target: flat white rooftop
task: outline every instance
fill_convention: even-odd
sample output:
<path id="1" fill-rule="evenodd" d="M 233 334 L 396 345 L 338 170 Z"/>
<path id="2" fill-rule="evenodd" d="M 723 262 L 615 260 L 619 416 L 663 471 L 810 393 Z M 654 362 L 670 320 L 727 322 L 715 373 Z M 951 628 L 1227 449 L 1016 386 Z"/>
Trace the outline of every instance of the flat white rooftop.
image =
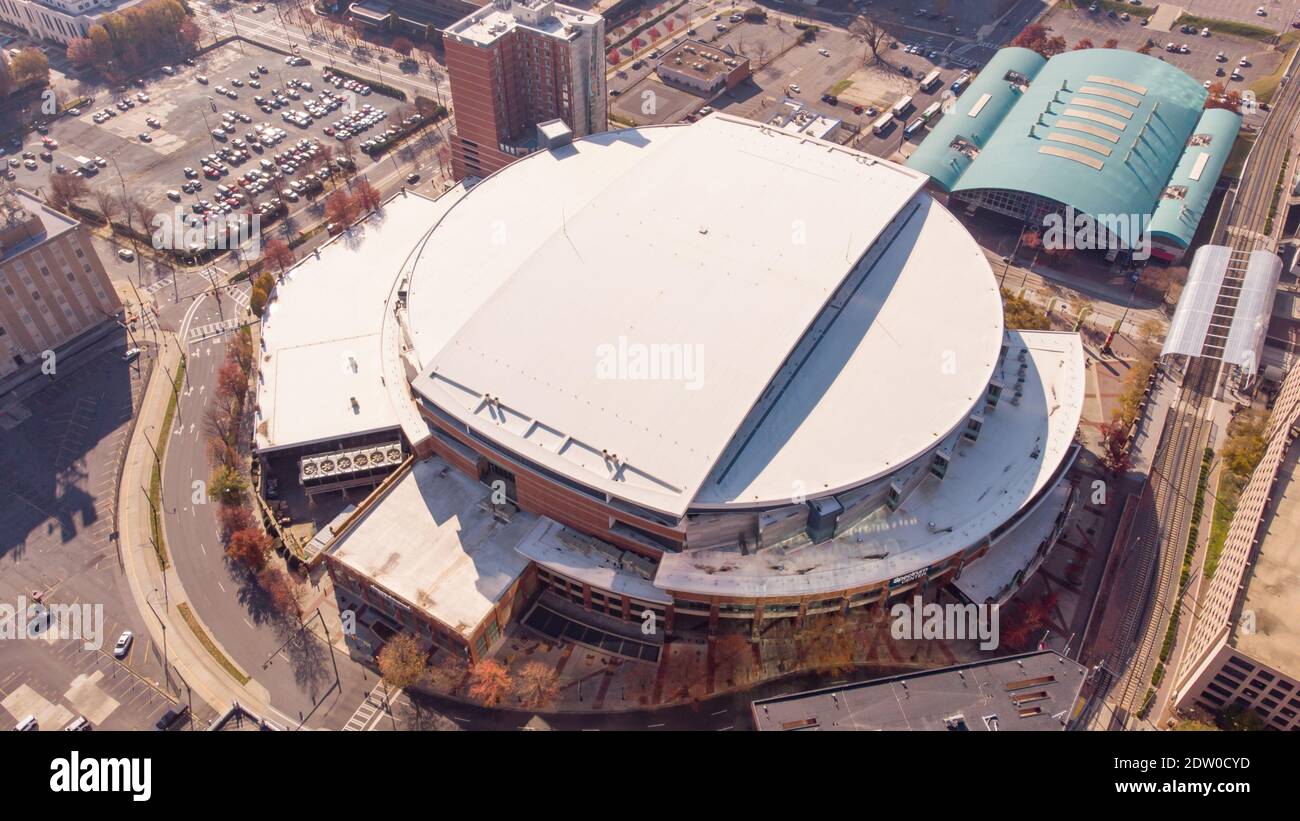
<path id="1" fill-rule="evenodd" d="M 617 548 L 604 544 L 604 550 L 596 549 L 595 541 L 575 532 L 552 520 L 544 518 L 545 527 L 536 529 L 517 547 L 521 555 L 552 571 L 598 588 L 643 601 L 665 605 L 671 603 L 671 597 L 655 587 L 650 580 L 622 566 L 608 551 L 617 552 Z"/>
<path id="2" fill-rule="evenodd" d="M 508 10 L 500 8 L 495 2 L 491 2 L 444 29 L 446 34 L 456 38 L 482 45 L 488 45 L 515 28 L 524 27 L 536 32 L 564 39 L 570 34 L 565 22 L 584 19 L 592 22 L 598 15 L 544 0 L 516 0 Z"/>
<path id="3" fill-rule="evenodd" d="M 848 149 L 717 113 L 693 125 L 632 129 L 594 135 L 553 151 L 537 152 L 480 182 L 444 216 L 421 253 L 410 284 L 409 319 L 415 350 L 427 370 L 412 386 L 476 433 L 589 487 L 671 515 L 682 515 L 695 499 L 712 504 L 788 499 L 795 478 L 815 489 L 863 481 L 913 457 L 963 418 L 987 383 L 1001 337 L 1001 310 L 991 272 L 971 237 L 921 190 L 925 176 Z M 851 271 L 874 262 L 864 285 L 849 296 L 826 341 L 797 365 L 787 361 Z M 725 483 L 701 491 L 726 447 L 757 407 L 767 420 L 750 442 Z M 800 392 L 785 390 L 773 408 L 764 393 L 777 377 L 800 380 Z M 826 426 L 836 427 L 835 453 L 816 451 L 832 438 Z M 942 352 L 956 352 L 957 368 L 945 370 Z M 847 429 L 873 431 L 871 437 L 844 437 Z M 887 230 L 893 239 L 867 254 Z"/>
<path id="4" fill-rule="evenodd" d="M 277 285 L 263 317 L 255 431 L 257 449 L 266 451 L 332 441 L 350 436 L 398 427 L 411 412 L 410 400 L 390 391 L 385 382 L 381 353 L 381 331 L 390 312 L 394 286 L 413 247 L 456 197 L 450 193 L 436 201 L 411 193 L 387 201 L 381 215 L 372 216 L 344 234 L 340 234 L 295 265 Z"/>
<path id="5" fill-rule="evenodd" d="M 1038 560 L 1038 548 L 1052 532 L 1056 519 L 1069 503 L 1071 488 L 1068 482 L 1061 482 L 1040 500 L 1037 507 L 1009 532 L 1002 535 L 983 556 L 964 566 L 960 577 L 952 584 L 973 602 L 1003 604 L 1030 574 L 1024 573 Z"/>
<path id="6" fill-rule="evenodd" d="M 333 558 L 468 638 L 529 564 L 516 548 L 540 522 L 536 516 L 520 511 L 506 525 L 480 506 L 491 491 L 435 457 L 414 463 L 327 551 Z"/>
<path id="7" fill-rule="evenodd" d="M 749 598 L 788 597 L 839 591 L 889 580 L 940 562 L 980 540 L 1005 523 L 1046 488 L 1072 446 L 1085 395 L 1085 372 L 1082 345 L 1077 333 L 1007 331 L 1009 351 L 1001 369 L 1008 374 L 1007 385 L 1014 385 L 1020 347 L 1028 347 L 1029 366 L 1020 405 L 1010 403 L 1012 388 L 1006 389 L 996 409 L 986 412 L 978 442 L 958 444 L 944 480 L 928 476 L 894 513 L 884 508 L 832 540 L 789 548 L 778 546 L 746 554 L 735 548 L 703 549 L 662 555 L 654 585 L 675 593 Z M 872 428 L 860 428 L 863 436 L 874 435 Z"/>

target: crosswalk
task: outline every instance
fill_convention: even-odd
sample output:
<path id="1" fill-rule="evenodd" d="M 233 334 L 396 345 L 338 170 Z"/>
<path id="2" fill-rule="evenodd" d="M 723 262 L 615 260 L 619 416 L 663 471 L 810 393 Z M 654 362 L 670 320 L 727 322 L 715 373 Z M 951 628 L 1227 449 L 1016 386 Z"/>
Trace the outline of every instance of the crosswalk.
<path id="1" fill-rule="evenodd" d="M 250 289 L 244 288 L 234 288 L 229 292 L 229 296 L 244 310 L 249 309 Z"/>
<path id="2" fill-rule="evenodd" d="M 387 684 L 381 680 L 379 684 L 367 694 L 343 728 L 344 731 L 361 731 L 369 729 L 376 714 L 382 710 L 388 696 Z"/>
<path id="3" fill-rule="evenodd" d="M 174 274 L 163 279 L 158 280 L 150 284 L 142 289 L 143 293 L 151 296 L 166 288 L 171 286 L 174 280 Z"/>
<path id="4" fill-rule="evenodd" d="M 222 335 L 238 328 L 245 323 L 240 318 L 232 318 L 226 320 L 209 323 L 199 326 L 190 328 L 186 341 L 191 344 L 204 341 Z"/>

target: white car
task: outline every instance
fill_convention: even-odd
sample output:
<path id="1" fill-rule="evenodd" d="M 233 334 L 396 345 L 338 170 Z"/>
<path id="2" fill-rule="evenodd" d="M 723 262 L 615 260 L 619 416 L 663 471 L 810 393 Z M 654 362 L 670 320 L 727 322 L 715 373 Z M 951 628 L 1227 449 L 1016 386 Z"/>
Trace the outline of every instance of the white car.
<path id="1" fill-rule="evenodd" d="M 115 658 L 120 659 L 124 658 L 127 654 L 133 641 L 133 633 L 129 630 L 125 630 L 119 637 L 114 646 L 113 654 Z"/>
<path id="2" fill-rule="evenodd" d="M 821 48 L 817 50 L 819 54 L 824 57 L 829 57 L 830 53 L 827 48 Z"/>

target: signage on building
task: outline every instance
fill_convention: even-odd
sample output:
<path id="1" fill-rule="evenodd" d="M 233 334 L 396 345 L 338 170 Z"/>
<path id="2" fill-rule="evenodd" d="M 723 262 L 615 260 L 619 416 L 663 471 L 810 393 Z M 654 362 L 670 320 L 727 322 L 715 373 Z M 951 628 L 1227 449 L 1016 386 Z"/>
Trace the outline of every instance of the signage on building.
<path id="1" fill-rule="evenodd" d="M 891 579 L 889 586 L 892 588 L 898 587 L 928 576 L 930 565 L 910 572 Z"/>

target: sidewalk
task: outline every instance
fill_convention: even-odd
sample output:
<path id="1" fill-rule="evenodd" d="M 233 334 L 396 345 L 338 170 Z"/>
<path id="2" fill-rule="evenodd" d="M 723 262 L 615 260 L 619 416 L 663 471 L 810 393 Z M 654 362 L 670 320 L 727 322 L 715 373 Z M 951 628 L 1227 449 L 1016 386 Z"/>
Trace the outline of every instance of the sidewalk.
<path id="1" fill-rule="evenodd" d="M 170 384 L 165 371 L 155 372 L 140 406 L 135 431 L 128 447 L 119 492 L 119 529 L 124 570 L 133 600 L 149 627 L 150 636 L 158 647 L 166 647 L 167 658 L 196 696 L 221 714 L 235 700 L 254 712 L 293 728 L 298 723 L 270 707 L 268 692 L 254 680 L 243 686 L 211 655 L 181 615 L 178 607 L 188 599 L 176 570 L 161 571 L 151 541 L 150 507 L 144 489 L 149 486 L 153 464 L 151 450 L 144 437 L 154 441 L 169 434 L 160 429 L 169 399 Z M 153 365 L 175 373 L 182 352 L 173 335 L 165 333 L 163 349 Z"/>

